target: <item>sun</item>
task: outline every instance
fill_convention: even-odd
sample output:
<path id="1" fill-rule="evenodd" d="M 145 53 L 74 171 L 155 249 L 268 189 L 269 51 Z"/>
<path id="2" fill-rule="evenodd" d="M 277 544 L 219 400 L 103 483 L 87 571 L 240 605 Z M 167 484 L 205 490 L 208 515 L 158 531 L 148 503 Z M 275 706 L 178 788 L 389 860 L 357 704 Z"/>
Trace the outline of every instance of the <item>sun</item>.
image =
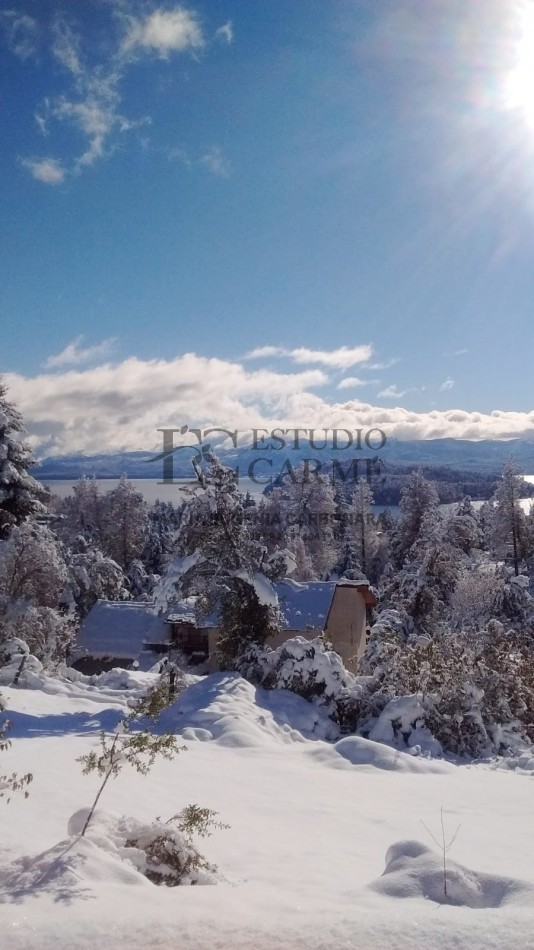
<path id="1" fill-rule="evenodd" d="M 514 56 L 515 61 L 505 81 L 505 103 L 508 108 L 521 111 L 528 123 L 534 127 L 534 0 L 524 0 L 519 13 L 519 33 Z"/>

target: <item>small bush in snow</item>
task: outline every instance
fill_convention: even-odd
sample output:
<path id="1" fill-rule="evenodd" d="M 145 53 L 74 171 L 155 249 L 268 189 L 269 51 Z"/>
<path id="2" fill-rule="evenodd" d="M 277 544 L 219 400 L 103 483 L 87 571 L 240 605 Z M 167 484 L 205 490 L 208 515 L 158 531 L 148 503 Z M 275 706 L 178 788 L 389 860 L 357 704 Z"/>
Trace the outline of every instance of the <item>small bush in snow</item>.
<path id="1" fill-rule="evenodd" d="M 113 736 L 108 736 L 102 731 L 100 738 L 101 754 L 94 751 L 77 759 L 83 765 L 83 774 L 98 773 L 102 780 L 92 806 L 89 811 L 80 836 L 84 836 L 103 792 L 110 778 L 117 777 L 123 765 L 127 764 L 135 768 L 141 775 L 147 775 L 158 755 L 169 760 L 188 747 L 183 746 L 179 747 L 175 736 L 171 734 L 155 735 L 147 728 L 132 733 L 131 728 L 135 721 L 148 718 L 155 719 L 169 701 L 167 682 L 162 682 L 137 703 L 132 712 L 120 722 Z"/>
<path id="2" fill-rule="evenodd" d="M 114 815 L 98 809 L 94 813 L 86 836 L 92 844 L 133 867 L 155 885 L 169 887 L 205 884 L 215 884 L 217 880 L 217 868 L 199 852 L 193 841 L 193 834 L 209 835 L 213 829 L 228 827 L 214 820 L 217 812 L 192 804 L 165 823 L 159 818 L 151 822 L 142 822 L 132 817 Z M 89 809 L 81 809 L 69 818 L 68 827 L 69 835 L 80 839 L 87 822 Z"/>
<path id="3" fill-rule="evenodd" d="M 190 884 L 211 883 L 217 870 L 216 866 L 209 863 L 196 848 L 187 834 L 172 819 L 168 824 L 157 820 L 148 825 L 139 825 L 137 830 L 133 829 L 134 834 L 125 841 L 125 848 L 136 848 L 143 856 L 142 861 L 136 862 L 138 868 L 153 884 L 171 887 Z"/>
<path id="4" fill-rule="evenodd" d="M 6 802 L 9 803 L 12 792 L 23 792 L 26 799 L 29 794 L 27 786 L 33 781 L 33 776 L 30 772 L 20 777 L 17 773 L 13 773 L 0 775 L 0 798 L 5 798 L 6 794 L 8 795 Z M 10 725 L 8 719 L 0 720 L 0 751 L 6 751 L 11 745 L 10 741 L 7 737 Z M 0 696 L 0 715 L 4 710 L 4 706 Z"/>
<path id="5" fill-rule="evenodd" d="M 193 833 L 203 837 L 209 837 L 214 829 L 225 829 L 229 826 L 216 820 L 216 811 L 193 804 L 188 806 L 165 823 L 158 819 L 149 826 L 141 826 L 139 832 L 126 841 L 126 847 L 134 847 L 142 851 L 145 857 L 144 867 L 139 869 L 155 884 L 171 887 L 187 884 L 212 883 L 218 867 L 209 862 L 196 848 L 192 839 Z"/>

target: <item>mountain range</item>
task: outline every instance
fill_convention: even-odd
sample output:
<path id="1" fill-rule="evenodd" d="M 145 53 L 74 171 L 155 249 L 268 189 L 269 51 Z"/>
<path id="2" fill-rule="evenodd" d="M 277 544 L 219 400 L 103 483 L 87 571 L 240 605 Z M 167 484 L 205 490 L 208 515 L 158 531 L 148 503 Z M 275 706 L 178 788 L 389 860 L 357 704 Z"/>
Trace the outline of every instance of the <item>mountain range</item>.
<path id="1" fill-rule="evenodd" d="M 238 468 L 243 477 L 253 465 L 257 474 L 276 474 L 284 464 L 296 469 L 306 458 L 316 467 L 318 462 L 326 472 L 336 458 L 346 469 L 351 460 L 379 458 L 385 467 L 431 466 L 444 467 L 462 471 L 498 475 L 511 456 L 525 474 L 534 474 L 534 440 L 517 439 L 505 441 L 486 440 L 474 441 L 449 439 L 406 441 L 390 439 L 381 450 L 334 449 L 329 443 L 322 449 L 313 449 L 307 440 L 301 438 L 299 448 L 267 449 L 248 445 L 229 449 L 212 444 L 211 448 L 225 464 Z M 91 455 L 75 454 L 45 458 L 30 471 L 38 480 L 75 479 L 83 475 L 101 478 L 117 478 L 124 474 L 132 478 L 162 479 L 164 475 L 162 453 L 134 451 Z M 172 476 L 177 479 L 192 477 L 192 458 L 199 457 L 199 450 L 192 447 L 179 447 L 172 456 Z"/>

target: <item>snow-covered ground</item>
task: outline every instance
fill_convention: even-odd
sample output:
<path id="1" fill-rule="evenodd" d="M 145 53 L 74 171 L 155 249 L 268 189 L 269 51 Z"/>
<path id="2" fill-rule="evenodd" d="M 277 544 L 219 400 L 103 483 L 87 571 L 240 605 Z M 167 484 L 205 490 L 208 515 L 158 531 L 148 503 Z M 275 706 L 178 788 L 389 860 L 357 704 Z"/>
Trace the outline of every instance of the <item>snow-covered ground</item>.
<path id="1" fill-rule="evenodd" d="M 71 814 L 91 803 L 99 783 L 95 775 L 83 777 L 76 757 L 94 748 L 101 728 L 112 730 L 128 699 L 151 680 L 149 673 L 122 677 L 109 674 L 96 685 L 48 680 L 45 689 L 2 689 L 12 723 L 13 748 L 0 756 L 1 771 L 34 772 L 28 801 L 14 795 L 10 805 L 1 803 L 0 944 L 11 950 L 50 950 L 190 948 L 256 948 L 394 950 L 534 948 L 534 838 L 532 769 L 505 770 L 486 765 L 461 766 L 418 758 L 354 737 L 337 738 L 331 723 L 315 708 L 289 693 L 258 691 L 237 676 L 220 674 L 196 682 L 163 717 L 163 726 L 179 730 L 188 749 L 171 762 L 157 762 L 148 778 L 126 769 L 108 786 L 101 800 L 103 810 L 147 821 L 169 817 L 191 802 L 215 809 L 231 827 L 199 842 L 199 849 L 220 868 L 217 886 L 165 888 L 151 884 L 103 838 L 106 817 L 81 844 L 66 831 Z M 422 821 L 437 835 L 442 805 L 449 834 L 462 824 L 449 857 L 450 904 L 442 903 L 440 859 Z"/>

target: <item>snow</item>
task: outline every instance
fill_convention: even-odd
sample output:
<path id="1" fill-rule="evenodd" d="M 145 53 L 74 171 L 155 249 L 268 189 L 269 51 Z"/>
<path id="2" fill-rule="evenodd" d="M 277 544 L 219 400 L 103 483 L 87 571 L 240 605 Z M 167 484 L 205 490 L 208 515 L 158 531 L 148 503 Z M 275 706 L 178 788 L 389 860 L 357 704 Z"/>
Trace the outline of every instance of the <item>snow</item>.
<path id="1" fill-rule="evenodd" d="M 337 742 L 333 747 L 338 754 L 355 766 L 364 766 L 406 773 L 427 774 L 446 774 L 453 766 L 446 762 L 424 758 L 419 758 L 406 752 L 393 749 L 386 745 L 357 736 L 348 736 Z"/>
<path id="2" fill-rule="evenodd" d="M 292 631 L 304 631 L 310 628 L 319 631 L 324 630 L 336 586 L 335 581 L 301 583 L 288 579 L 272 583 L 261 572 L 249 573 L 245 571 L 236 571 L 234 575 L 240 577 L 252 585 L 260 603 L 264 605 L 280 607 L 285 627 Z M 194 619 L 194 610 L 195 598 L 189 597 L 174 604 L 167 619 Z M 218 627 L 218 614 L 214 612 L 198 620 L 198 627 L 202 629 Z M 353 584 L 342 579 L 339 586 L 366 586 L 362 580 Z M 178 568 L 180 575 L 184 572 L 183 561 L 192 559 L 181 559 Z M 155 604 L 162 604 L 163 600 L 158 593 Z"/>
<path id="3" fill-rule="evenodd" d="M 242 579 L 252 585 L 259 603 L 265 606 L 278 607 L 278 597 L 275 588 L 271 582 L 265 575 L 260 572 L 251 573 L 246 571 L 235 571 L 234 576 Z"/>
<path id="4" fill-rule="evenodd" d="M 338 729 L 323 711 L 286 690 L 263 690 L 253 686 L 237 674 L 221 673 L 199 680 L 186 691 L 173 706 L 163 712 L 158 720 L 158 731 L 181 733 L 184 738 L 203 741 L 214 740 L 220 745 L 231 747 L 263 748 L 275 744 L 284 744 L 316 739 L 331 739 L 337 737 Z"/>
<path id="5" fill-rule="evenodd" d="M 99 600 L 91 609 L 78 631 L 75 647 L 70 658 L 71 663 L 85 656 L 111 656 L 115 658 L 132 659 L 141 656 L 144 643 L 169 641 L 170 637 L 169 627 L 165 623 L 165 617 L 153 613 L 153 605 L 142 602 L 119 602 L 104 600 Z M 150 663 L 154 663 L 156 658 L 152 655 Z"/>
<path id="6" fill-rule="evenodd" d="M 336 582 L 316 582 L 300 583 L 290 580 L 284 580 L 274 585 L 278 596 L 285 624 L 289 630 L 300 631 L 309 628 L 320 630 L 324 629 L 326 621 L 336 586 Z"/>
<path id="7" fill-rule="evenodd" d="M 514 584 L 523 589 L 528 591 L 530 584 L 530 578 L 526 575 L 519 575 L 510 577 L 509 583 Z"/>
<path id="8" fill-rule="evenodd" d="M 128 768 L 107 785 L 99 805 L 103 810 L 87 840 L 73 837 L 99 786 L 97 775 L 83 776 L 76 758 L 96 748 L 100 729 L 112 730 L 130 702 L 156 677 L 130 670 L 125 681 L 114 671 L 101 677 L 48 680 L 46 688 L 1 689 L 12 721 L 12 747 L 1 755 L 2 771 L 34 772 L 28 801 L 14 795 L 3 812 L 0 872 L 0 930 L 10 950 L 106 950 L 125 945 L 128 949 L 241 950 L 322 950 L 345 947 L 360 950 L 534 949 L 532 778 L 528 768 L 504 769 L 493 763 L 464 766 L 412 754 L 354 736 L 324 738 L 329 724 L 319 708 L 281 690 L 266 694 L 234 675 L 219 674 L 195 680 L 163 717 L 162 725 L 178 727 L 187 750 L 171 761 L 157 761 L 147 778 Z M 230 827 L 198 842 L 200 852 L 219 867 L 218 883 L 210 887 L 157 887 L 140 874 L 136 855 L 125 853 L 117 830 L 122 820 L 148 827 L 159 817 L 164 821 L 192 802 L 215 809 Z M 441 858 L 430 841 L 426 846 L 421 821 L 436 831 L 443 806 L 447 830 L 462 825 L 449 855 L 451 900 L 440 904 Z"/>
<path id="9" fill-rule="evenodd" d="M 439 756 L 443 753 L 440 743 L 435 740 L 424 725 L 426 713 L 419 696 L 414 694 L 409 696 L 398 697 L 389 701 L 381 713 L 369 732 L 369 738 L 375 742 L 407 747 L 413 751 L 420 750 Z"/>
<path id="10" fill-rule="evenodd" d="M 440 904 L 452 904 L 475 908 L 496 908 L 505 903 L 534 901 L 534 884 L 473 871 L 453 861 L 447 860 L 445 870 L 443 866 L 443 858 L 418 841 L 401 841 L 391 845 L 386 854 L 386 866 L 383 877 L 371 885 L 374 890 L 388 896 L 400 898 L 424 897 Z"/>

